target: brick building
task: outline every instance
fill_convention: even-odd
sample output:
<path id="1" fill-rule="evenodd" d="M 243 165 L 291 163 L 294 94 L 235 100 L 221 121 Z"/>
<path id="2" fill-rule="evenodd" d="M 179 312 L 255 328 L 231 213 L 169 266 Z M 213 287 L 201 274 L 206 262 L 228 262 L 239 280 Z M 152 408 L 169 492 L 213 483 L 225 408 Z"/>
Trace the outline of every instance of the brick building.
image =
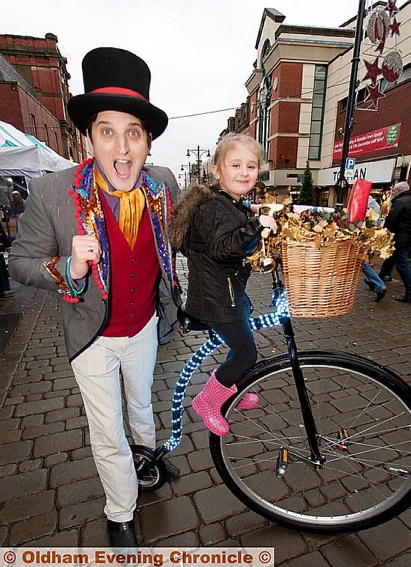
<path id="1" fill-rule="evenodd" d="M 61 155 L 74 161 L 80 161 L 85 154 L 82 137 L 76 130 L 67 113 L 67 104 L 70 97 L 68 82 L 70 76 L 67 70 L 67 60 L 61 54 L 58 48 L 58 39 L 56 35 L 49 33 L 43 38 L 7 34 L 0 37 L 0 119 L 11 124 L 24 132 L 35 136 Z"/>
<path id="2" fill-rule="evenodd" d="M 341 161 L 341 145 L 351 73 L 357 15 L 337 28 L 329 28 L 284 24 L 285 16 L 274 9 L 266 8 L 263 13 L 256 41 L 257 57 L 251 74 L 245 83 L 248 94 L 247 100 L 228 125 L 228 130 L 249 133 L 265 147 L 267 163 L 260 179 L 279 196 L 280 200 L 289 194 L 298 194 L 301 178 L 308 160 L 317 190 L 317 204 L 335 204 L 335 185 Z M 394 17 L 400 24 L 400 34 L 387 34 L 384 53 L 376 53 L 376 45 L 371 42 L 367 32 L 367 22 L 374 10 L 387 10 L 387 1 L 377 1 L 365 14 L 358 79 L 357 97 L 351 139 L 358 147 L 349 149 L 356 159 L 354 178 L 365 177 L 371 181 L 375 191 L 387 189 L 398 179 L 408 179 L 411 160 L 411 122 L 408 109 L 408 95 L 411 91 L 411 1 L 404 2 Z M 399 79 L 391 83 L 378 76 L 378 84 L 384 95 L 374 108 L 367 96 L 367 88 L 365 60 L 371 61 L 377 57 L 381 66 L 385 53 L 391 50 L 402 53 L 403 71 Z M 392 136 L 396 132 L 395 144 L 367 144 L 370 138 L 384 139 L 385 135 Z"/>

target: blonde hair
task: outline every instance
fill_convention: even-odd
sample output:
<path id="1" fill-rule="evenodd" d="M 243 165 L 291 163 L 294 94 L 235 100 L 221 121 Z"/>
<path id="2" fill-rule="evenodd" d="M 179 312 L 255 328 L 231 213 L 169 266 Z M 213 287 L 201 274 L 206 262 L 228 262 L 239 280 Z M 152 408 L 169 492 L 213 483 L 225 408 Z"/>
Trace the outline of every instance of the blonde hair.
<path id="1" fill-rule="evenodd" d="M 256 155 L 259 169 L 264 161 L 264 152 L 262 146 L 254 139 L 248 135 L 235 133 L 229 133 L 221 139 L 221 140 L 217 145 L 213 158 L 213 165 L 219 168 L 221 164 L 229 151 L 233 149 L 238 144 L 244 145 L 252 152 Z"/>

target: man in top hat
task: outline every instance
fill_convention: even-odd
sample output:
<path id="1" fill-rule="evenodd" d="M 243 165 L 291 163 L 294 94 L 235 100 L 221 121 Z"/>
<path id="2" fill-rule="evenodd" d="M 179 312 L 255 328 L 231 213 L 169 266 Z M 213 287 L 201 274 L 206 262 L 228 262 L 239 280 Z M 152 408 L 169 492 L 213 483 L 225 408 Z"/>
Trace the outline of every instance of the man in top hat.
<path id="1" fill-rule="evenodd" d="M 137 547 L 133 518 L 138 490 L 138 483 L 132 455 L 123 424 L 120 372 L 122 376 L 131 437 L 136 444 L 155 449 L 155 428 L 151 403 L 151 390 L 158 340 L 168 334 L 176 319 L 176 308 L 180 302 L 173 270 L 173 262 L 168 232 L 172 201 L 179 191 L 176 181 L 169 168 L 144 166 L 153 140 L 162 134 L 168 123 L 167 114 L 149 102 L 150 70 L 144 61 L 130 52 L 114 48 L 97 48 L 85 55 L 83 62 L 85 94 L 73 97 L 68 104 L 69 115 L 81 133 L 88 136 L 93 149 L 94 158 L 67 170 L 35 179 L 31 184 L 25 212 L 20 221 L 19 232 L 10 257 L 10 273 L 14 279 L 24 284 L 59 292 L 67 353 L 83 398 L 89 425 L 92 451 L 106 497 L 105 510 L 111 545 L 117 547 Z M 177 476 L 180 471 L 167 462 L 168 476 Z"/>

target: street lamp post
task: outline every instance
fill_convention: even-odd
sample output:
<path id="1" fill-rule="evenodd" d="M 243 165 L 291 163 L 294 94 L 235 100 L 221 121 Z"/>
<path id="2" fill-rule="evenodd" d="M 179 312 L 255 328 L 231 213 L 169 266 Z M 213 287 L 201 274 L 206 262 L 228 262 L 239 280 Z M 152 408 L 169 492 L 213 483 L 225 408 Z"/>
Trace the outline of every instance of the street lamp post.
<path id="1" fill-rule="evenodd" d="M 365 0 L 359 0 L 359 4 L 357 18 L 351 72 L 347 102 L 342 153 L 340 168 L 336 185 L 337 195 L 336 209 L 339 210 L 343 207 L 343 196 L 348 184 L 345 175 L 346 160 L 349 152 L 349 144 L 351 132 L 353 125 L 353 114 L 354 110 L 356 93 L 358 85 L 357 80 L 358 71 L 360 59 L 360 48 L 362 40 L 363 30 L 363 24 L 365 13 Z"/>
<path id="2" fill-rule="evenodd" d="M 186 156 L 190 158 L 190 154 L 192 154 L 196 156 L 197 171 L 196 173 L 197 179 L 197 181 L 200 185 L 201 181 L 201 157 L 203 154 L 207 154 L 206 157 L 211 157 L 210 150 L 206 150 L 200 149 L 200 146 L 197 146 L 197 149 L 188 149 L 187 152 Z"/>
<path id="3" fill-rule="evenodd" d="M 192 165 L 189 161 L 188 165 L 181 165 L 181 172 L 185 173 L 184 174 L 185 184 L 185 188 L 187 188 L 187 178 L 188 180 L 188 184 L 191 183 L 191 169 Z M 187 168 L 187 172 L 183 171 Z"/>

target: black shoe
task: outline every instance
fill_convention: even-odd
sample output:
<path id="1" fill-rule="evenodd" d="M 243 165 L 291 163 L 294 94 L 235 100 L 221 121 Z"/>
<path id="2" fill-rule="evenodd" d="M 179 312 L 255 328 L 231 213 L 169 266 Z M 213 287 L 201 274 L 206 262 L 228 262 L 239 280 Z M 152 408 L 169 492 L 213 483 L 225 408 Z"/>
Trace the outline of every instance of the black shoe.
<path id="1" fill-rule="evenodd" d="M 375 291 L 375 287 L 373 283 L 366 279 L 364 279 L 364 283 L 368 286 L 371 291 Z"/>
<path id="2" fill-rule="evenodd" d="M 385 296 L 387 291 L 385 288 L 384 290 L 377 292 L 377 293 L 376 297 L 375 302 L 380 302 Z"/>
<path id="3" fill-rule="evenodd" d="M 405 296 L 404 297 L 394 296 L 394 299 L 397 301 L 405 303 L 411 303 L 411 298 L 409 298 Z"/>
<path id="4" fill-rule="evenodd" d="M 118 522 L 107 520 L 107 528 L 110 540 L 110 546 L 116 548 L 138 548 L 138 544 L 134 528 L 134 524 L 133 520 L 126 522 Z"/>
<path id="5" fill-rule="evenodd" d="M 165 465 L 167 473 L 168 478 L 176 478 L 180 476 L 180 472 L 179 468 L 172 464 L 168 458 L 164 457 L 163 456 L 163 461 Z"/>

